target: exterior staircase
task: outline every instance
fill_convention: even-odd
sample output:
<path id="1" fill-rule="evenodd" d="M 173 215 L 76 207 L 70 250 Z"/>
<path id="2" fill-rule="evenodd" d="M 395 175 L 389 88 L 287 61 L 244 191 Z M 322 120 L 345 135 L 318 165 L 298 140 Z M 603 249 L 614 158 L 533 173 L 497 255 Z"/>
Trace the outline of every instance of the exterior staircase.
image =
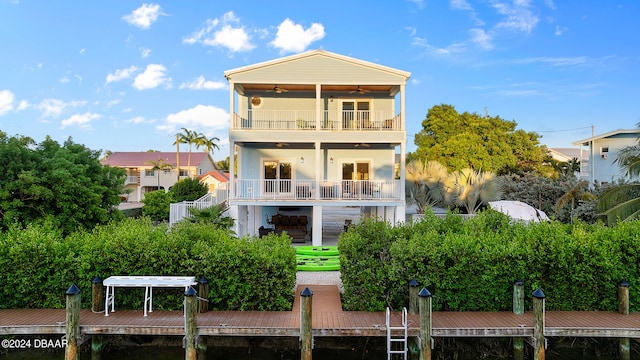
<path id="1" fill-rule="evenodd" d="M 229 195 L 227 184 L 222 184 L 213 192 L 211 192 L 196 200 L 192 201 L 185 201 L 178 203 L 174 203 L 170 204 L 170 212 L 169 225 L 172 226 L 178 222 L 190 216 L 189 212 L 189 208 L 196 208 L 200 210 L 216 205 L 224 203 L 228 201 L 228 193 Z"/>

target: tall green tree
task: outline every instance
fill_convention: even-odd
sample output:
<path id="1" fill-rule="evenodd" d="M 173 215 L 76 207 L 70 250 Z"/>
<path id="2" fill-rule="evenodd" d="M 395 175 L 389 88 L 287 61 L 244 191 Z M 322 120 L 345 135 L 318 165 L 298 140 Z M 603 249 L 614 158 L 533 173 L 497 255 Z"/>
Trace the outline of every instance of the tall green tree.
<path id="1" fill-rule="evenodd" d="M 207 186 L 201 182 L 197 179 L 186 178 L 179 181 L 171 187 L 170 193 L 173 202 L 192 201 L 196 200 L 202 197 L 207 194 L 208 190 Z"/>
<path id="2" fill-rule="evenodd" d="M 121 214 L 115 207 L 119 204 L 125 176 L 125 170 L 103 166 L 100 162 L 100 151 L 91 150 L 80 144 L 74 143 L 70 138 L 61 145 L 48 137 L 38 145 L 30 138 L 20 136 L 10 137 L 0 131 L 0 209 L 0 228 L 5 229 L 13 224 L 26 225 L 32 223 L 40 223 L 48 218 L 67 234 L 78 229 L 92 229 L 95 225 L 105 223 L 115 218 L 119 218 Z"/>
<path id="3" fill-rule="evenodd" d="M 189 177 L 192 177 L 190 168 L 191 162 L 191 155 L 193 147 L 201 139 L 201 135 L 194 131 L 184 128 L 182 128 L 180 133 L 177 134 L 177 138 L 175 144 L 179 146 L 179 144 L 184 143 L 188 144 L 189 148 L 188 155 L 188 159 Z"/>
<path id="4" fill-rule="evenodd" d="M 516 121 L 506 121 L 497 116 L 481 116 L 476 113 L 464 112 L 460 113 L 451 105 L 442 104 L 435 106 L 428 110 L 427 117 L 422 123 L 422 129 L 415 137 L 416 151 L 408 155 L 408 160 L 421 159 L 428 161 L 438 161 L 452 171 L 468 168 L 496 173 L 522 172 L 533 170 L 541 170 L 544 166 L 544 158 L 547 148 L 539 144 L 539 134 L 516 129 Z"/>
<path id="5" fill-rule="evenodd" d="M 199 138 L 197 146 L 198 147 L 202 146 L 206 149 L 208 153 L 210 153 L 213 158 L 214 149 L 219 150 L 218 142 L 221 140 L 217 137 L 213 137 L 209 138 L 205 135 L 201 133 Z M 214 166 L 215 168 L 215 164 L 214 162 Z"/>

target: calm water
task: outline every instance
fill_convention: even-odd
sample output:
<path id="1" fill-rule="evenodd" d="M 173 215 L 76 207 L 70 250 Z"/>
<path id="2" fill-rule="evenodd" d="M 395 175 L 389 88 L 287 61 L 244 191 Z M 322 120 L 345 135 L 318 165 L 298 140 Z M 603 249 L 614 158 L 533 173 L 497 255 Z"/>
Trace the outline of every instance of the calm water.
<path id="1" fill-rule="evenodd" d="M 587 339 L 553 339 L 546 353 L 546 358 L 552 360 L 594 359 L 605 360 L 617 360 L 617 340 Z M 482 358 L 499 360 L 512 358 L 511 346 L 509 340 L 499 340 L 496 347 L 496 341 L 486 343 L 479 340 L 463 340 L 457 344 L 459 350 L 455 351 L 451 339 L 444 340 L 438 338 L 433 358 L 467 360 Z M 167 360 L 184 359 L 184 349 L 178 346 L 163 346 L 145 345 L 118 347 L 105 343 L 106 347 L 102 354 L 102 359 L 143 360 Z M 214 359 L 257 360 L 295 360 L 300 358 L 300 350 L 282 350 L 277 343 L 271 343 L 265 347 L 237 348 L 208 348 L 207 358 Z M 332 350 L 316 347 L 313 351 L 313 360 L 365 360 L 369 359 L 382 360 L 388 358 L 384 349 L 384 338 L 376 339 L 369 341 L 360 341 L 351 348 L 342 342 L 339 350 Z M 15 349 L 6 353 L 0 352 L 0 358 L 8 360 L 26 359 L 55 360 L 64 359 L 64 350 L 19 350 Z M 633 341 L 631 359 L 640 359 L 640 346 Z M 88 347 L 85 347 L 80 359 L 91 359 Z M 532 359 L 531 348 L 525 345 L 525 359 Z M 291 340 L 285 345 L 291 347 Z"/>

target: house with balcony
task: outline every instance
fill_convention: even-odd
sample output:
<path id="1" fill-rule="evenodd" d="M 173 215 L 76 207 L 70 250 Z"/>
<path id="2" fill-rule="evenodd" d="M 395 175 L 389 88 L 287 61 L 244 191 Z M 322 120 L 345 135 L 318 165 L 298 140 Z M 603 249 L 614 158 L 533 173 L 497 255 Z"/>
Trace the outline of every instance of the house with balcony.
<path id="1" fill-rule="evenodd" d="M 158 152 L 113 152 L 102 160 L 102 164 L 125 169 L 127 175 L 124 188 L 127 201 L 132 202 L 138 202 L 144 199 L 144 193 L 161 189 L 167 191 L 180 179 L 190 177 L 194 178 L 210 172 L 214 170 L 214 163 L 209 153 L 203 152 Z"/>
<path id="2" fill-rule="evenodd" d="M 640 134 L 640 129 L 620 129 L 573 142 L 572 145 L 579 146 L 584 158 L 589 159 L 586 161 L 581 161 L 580 179 L 589 181 L 592 184 L 596 181 L 603 183 L 607 183 L 615 181 L 619 179 L 625 179 L 625 173 L 615 161 L 620 150 L 628 146 L 637 145 Z"/>
<path id="3" fill-rule="evenodd" d="M 241 235 L 258 235 L 261 229 L 303 231 L 314 245 L 321 245 L 323 234 L 323 213 L 331 208 L 357 207 L 363 216 L 370 216 L 393 224 L 405 221 L 405 197 L 404 184 L 406 141 L 405 99 L 406 83 L 410 76 L 408 72 L 322 50 L 315 50 L 230 70 L 224 73 L 230 87 L 230 168 L 237 168 L 237 175 L 230 173 L 228 202 L 231 216 L 236 220 L 236 234 Z"/>

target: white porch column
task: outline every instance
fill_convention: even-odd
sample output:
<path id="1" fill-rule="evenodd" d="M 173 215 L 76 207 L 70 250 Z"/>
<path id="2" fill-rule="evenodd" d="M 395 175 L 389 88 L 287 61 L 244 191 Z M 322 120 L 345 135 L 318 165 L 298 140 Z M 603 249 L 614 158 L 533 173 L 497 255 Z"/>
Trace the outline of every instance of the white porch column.
<path id="1" fill-rule="evenodd" d="M 312 222 L 312 246 L 322 246 L 322 226 L 323 220 L 322 216 L 323 212 L 323 206 L 319 205 L 313 205 Z"/>
<path id="2" fill-rule="evenodd" d="M 235 220 L 234 223 L 233 230 L 236 234 L 240 235 L 240 228 L 239 230 L 240 223 L 238 219 L 238 214 L 239 210 L 237 205 L 230 205 L 229 208 L 229 216 Z"/>
<path id="3" fill-rule="evenodd" d="M 247 206 L 247 230 L 246 234 L 249 235 L 256 235 L 257 233 L 257 229 L 258 225 L 256 223 L 256 206 Z M 257 212 L 258 215 L 260 215 L 260 212 Z"/>

